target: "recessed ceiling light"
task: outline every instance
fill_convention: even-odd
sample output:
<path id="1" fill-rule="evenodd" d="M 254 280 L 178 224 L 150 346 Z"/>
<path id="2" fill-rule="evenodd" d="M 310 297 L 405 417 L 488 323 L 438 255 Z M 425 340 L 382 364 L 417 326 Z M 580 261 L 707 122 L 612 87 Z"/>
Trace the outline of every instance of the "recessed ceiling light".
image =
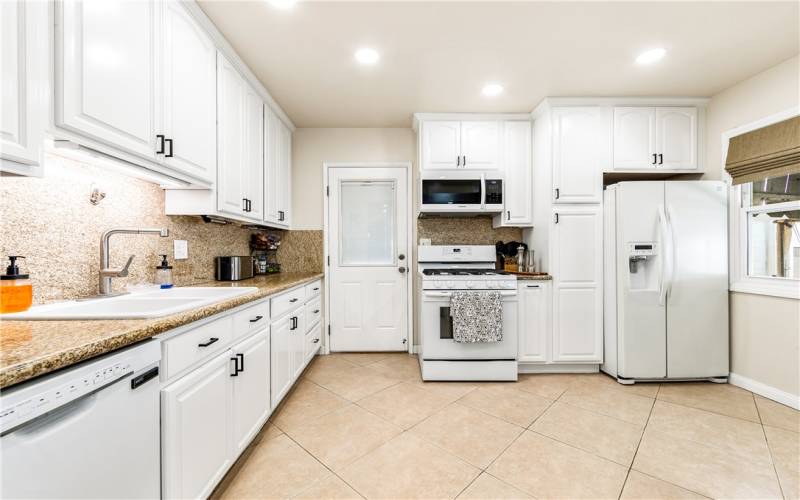
<path id="1" fill-rule="evenodd" d="M 274 7 L 282 9 L 288 9 L 294 6 L 297 0 L 269 0 L 269 3 Z"/>
<path id="2" fill-rule="evenodd" d="M 658 61 L 664 57 L 667 51 L 663 48 L 655 48 L 646 51 L 640 54 L 636 59 L 636 63 L 644 65 L 653 63 Z"/>
<path id="3" fill-rule="evenodd" d="M 376 50 L 369 48 L 361 48 L 355 52 L 354 56 L 357 61 L 362 64 L 373 64 L 377 63 L 380 58 L 379 54 Z"/>
<path id="4" fill-rule="evenodd" d="M 504 89 L 502 85 L 495 83 L 491 83 L 484 86 L 481 93 L 485 96 L 493 97 L 498 95 L 502 93 Z"/>

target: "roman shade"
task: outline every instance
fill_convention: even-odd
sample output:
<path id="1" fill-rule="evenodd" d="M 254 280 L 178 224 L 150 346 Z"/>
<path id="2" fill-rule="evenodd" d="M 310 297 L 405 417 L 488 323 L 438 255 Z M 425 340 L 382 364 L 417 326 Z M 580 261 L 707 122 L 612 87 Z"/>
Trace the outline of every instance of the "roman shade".
<path id="1" fill-rule="evenodd" d="M 729 144 L 726 162 L 726 170 L 733 179 L 733 184 L 740 184 L 754 181 L 770 177 L 776 177 L 800 172 L 800 115 L 787 120 L 731 138 Z"/>

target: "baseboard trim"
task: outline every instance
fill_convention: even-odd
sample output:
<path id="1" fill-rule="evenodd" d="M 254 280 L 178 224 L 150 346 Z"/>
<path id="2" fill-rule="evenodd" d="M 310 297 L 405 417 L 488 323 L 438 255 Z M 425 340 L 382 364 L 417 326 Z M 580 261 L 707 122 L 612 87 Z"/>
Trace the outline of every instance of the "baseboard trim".
<path id="1" fill-rule="evenodd" d="M 518 373 L 526 374 L 547 373 L 595 373 L 599 372 L 599 364 L 571 364 L 567 363 L 555 364 L 545 364 L 518 362 Z"/>
<path id="2" fill-rule="evenodd" d="M 729 383 L 733 385 L 750 391 L 764 397 L 798 410 L 800 410 L 800 397 L 746 377 L 733 373 L 729 373 Z"/>

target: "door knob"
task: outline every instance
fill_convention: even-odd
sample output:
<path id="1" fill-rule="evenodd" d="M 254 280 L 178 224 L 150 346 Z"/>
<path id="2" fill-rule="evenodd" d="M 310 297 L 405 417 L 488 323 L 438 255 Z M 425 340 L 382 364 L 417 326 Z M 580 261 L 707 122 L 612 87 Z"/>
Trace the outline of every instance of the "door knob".
<path id="1" fill-rule="evenodd" d="M 404 273 L 406 272 L 406 268 L 401 266 L 401 267 L 398 268 L 398 270 L 400 273 Z"/>
<path id="2" fill-rule="evenodd" d="M 399 254 L 398 257 L 399 260 L 403 260 L 405 259 L 405 255 L 403 254 Z"/>

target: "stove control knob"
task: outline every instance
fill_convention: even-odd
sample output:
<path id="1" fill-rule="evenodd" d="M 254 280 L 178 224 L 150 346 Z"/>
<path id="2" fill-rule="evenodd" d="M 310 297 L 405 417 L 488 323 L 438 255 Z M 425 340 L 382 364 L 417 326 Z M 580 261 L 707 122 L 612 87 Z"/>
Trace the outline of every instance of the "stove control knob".
<path id="1" fill-rule="evenodd" d="M 447 281 L 445 285 L 446 288 L 451 288 L 451 289 L 455 287 L 455 283 L 452 281 Z"/>

